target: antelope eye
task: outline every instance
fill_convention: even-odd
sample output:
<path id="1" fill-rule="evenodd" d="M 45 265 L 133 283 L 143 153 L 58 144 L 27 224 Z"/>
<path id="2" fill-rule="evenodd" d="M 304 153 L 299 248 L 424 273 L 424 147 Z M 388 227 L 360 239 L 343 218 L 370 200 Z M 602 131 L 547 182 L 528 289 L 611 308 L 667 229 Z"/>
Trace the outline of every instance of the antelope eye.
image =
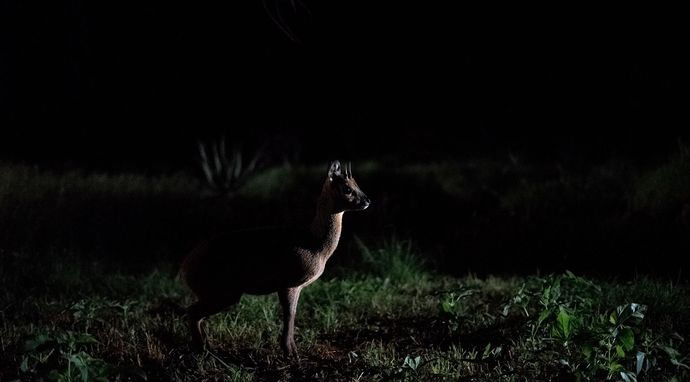
<path id="1" fill-rule="evenodd" d="M 347 195 L 351 194 L 353 190 L 349 187 L 348 186 L 344 186 L 342 190 L 344 194 L 349 194 Z"/>

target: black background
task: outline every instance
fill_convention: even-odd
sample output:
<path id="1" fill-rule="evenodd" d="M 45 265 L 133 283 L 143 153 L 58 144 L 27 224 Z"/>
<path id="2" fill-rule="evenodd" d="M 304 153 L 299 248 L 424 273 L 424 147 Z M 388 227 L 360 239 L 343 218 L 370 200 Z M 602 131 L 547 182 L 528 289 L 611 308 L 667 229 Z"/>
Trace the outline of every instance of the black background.
<path id="1" fill-rule="evenodd" d="M 423 160 L 502 155 L 513 151 L 537 160 L 596 161 L 619 156 L 645 162 L 665 157 L 687 133 L 687 28 L 676 9 L 623 8 L 506 8 L 497 4 L 482 8 L 453 6 L 438 2 L 311 2 L 292 8 L 291 1 L 243 1 L 213 4 L 172 1 L 85 2 L 81 1 L 30 2 L 3 1 L 0 38 L 0 159 L 114 168 L 173 169 L 190 163 L 196 139 L 226 134 L 230 140 L 252 145 L 270 138 L 289 143 L 282 149 L 297 152 L 305 162 L 323 161 L 333 157 Z M 292 31 L 293 40 L 271 19 L 280 17 Z"/>

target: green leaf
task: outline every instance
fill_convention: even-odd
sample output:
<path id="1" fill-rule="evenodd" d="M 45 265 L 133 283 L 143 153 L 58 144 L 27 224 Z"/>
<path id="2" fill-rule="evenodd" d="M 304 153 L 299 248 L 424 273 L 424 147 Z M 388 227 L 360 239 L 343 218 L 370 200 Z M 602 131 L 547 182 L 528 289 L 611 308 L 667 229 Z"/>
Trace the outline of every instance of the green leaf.
<path id="1" fill-rule="evenodd" d="M 541 326 L 542 323 L 551 315 L 552 311 L 550 309 L 546 309 L 541 312 L 537 322 L 537 327 Z"/>
<path id="2" fill-rule="evenodd" d="M 645 357 L 645 353 L 643 352 L 639 352 L 638 350 L 636 357 L 636 374 L 638 374 L 639 375 L 644 365 Z"/>
<path id="3" fill-rule="evenodd" d="M 661 347 L 667 354 L 671 359 L 677 359 L 679 356 L 680 358 L 680 353 L 675 349 L 671 347 L 667 346 L 661 346 Z"/>
<path id="4" fill-rule="evenodd" d="M 618 338 L 623 347 L 623 348 L 626 352 L 632 350 L 634 346 L 634 334 L 631 328 L 623 328 L 620 332 Z"/>
<path id="5" fill-rule="evenodd" d="M 26 372 L 29 370 L 28 361 L 28 357 L 23 357 L 23 359 L 20 365 L 20 369 L 22 372 Z"/>
<path id="6" fill-rule="evenodd" d="M 45 344 L 51 340 L 52 339 L 48 336 L 44 334 L 39 334 L 33 338 L 28 340 L 24 342 L 23 350 L 26 352 L 33 351 L 35 350 L 42 345 Z"/>
<path id="7" fill-rule="evenodd" d="M 81 352 L 72 355 L 67 358 L 70 363 L 74 366 L 80 369 L 83 369 L 88 367 L 88 358 L 85 357 L 85 353 Z"/>
<path id="8" fill-rule="evenodd" d="M 647 311 L 647 306 L 638 304 L 636 303 L 631 303 L 630 306 L 631 312 L 631 316 L 640 320 L 642 320 L 643 319 L 645 315 L 643 314 Z"/>
<path id="9" fill-rule="evenodd" d="M 616 353 L 620 359 L 625 357 L 625 352 L 620 344 L 615 346 Z"/>
<path id="10" fill-rule="evenodd" d="M 464 299 L 465 298 L 473 295 L 479 293 L 479 288 L 475 287 L 463 287 L 458 295 L 456 300 Z"/>
<path id="11" fill-rule="evenodd" d="M 99 344 L 98 340 L 91 335 L 87 333 L 79 333 L 75 335 L 75 342 L 78 344 Z"/>
<path id="12" fill-rule="evenodd" d="M 616 362 L 611 362 L 608 367 L 609 372 L 610 374 L 614 374 L 624 369 L 622 365 Z"/>
<path id="13" fill-rule="evenodd" d="M 685 369 L 690 370 L 690 366 L 686 365 L 687 364 L 682 363 L 676 359 L 671 359 L 670 362 L 674 365 L 678 367 L 684 368 Z"/>
<path id="14" fill-rule="evenodd" d="M 485 359 L 489 357 L 491 353 L 491 343 L 488 343 L 485 348 L 483 352 L 482 359 Z"/>
<path id="15" fill-rule="evenodd" d="M 620 374 L 622 379 L 626 382 L 637 382 L 637 378 L 636 374 L 629 371 L 621 371 Z"/>
<path id="16" fill-rule="evenodd" d="M 588 359 L 590 359 L 593 353 L 593 349 L 591 345 L 583 345 L 581 349 L 582 354 Z"/>
<path id="17" fill-rule="evenodd" d="M 630 303 L 630 304 L 618 306 L 613 314 L 615 313 L 616 317 L 616 322 L 611 321 L 614 324 L 624 324 L 627 320 L 633 319 L 638 324 L 644 317 L 644 313 L 648 307 L 635 303 Z"/>
<path id="18" fill-rule="evenodd" d="M 414 359 L 409 356 L 406 356 L 403 365 L 408 367 L 413 370 L 416 371 L 419 365 L 421 360 L 420 356 L 415 357 Z"/>
<path id="19" fill-rule="evenodd" d="M 561 339 L 566 340 L 570 338 L 572 333 L 572 317 L 562 306 L 557 317 L 557 322 L 556 329 L 557 327 L 557 332 L 561 338 Z"/>
<path id="20" fill-rule="evenodd" d="M 542 292 L 542 300 L 547 303 L 550 301 L 551 293 L 551 286 L 547 286 L 549 287 L 545 287 Z"/>
<path id="21" fill-rule="evenodd" d="M 443 299 L 441 304 L 442 310 L 445 313 L 453 313 L 455 309 L 456 303 L 455 293 L 451 291 L 451 293 L 445 295 Z"/>

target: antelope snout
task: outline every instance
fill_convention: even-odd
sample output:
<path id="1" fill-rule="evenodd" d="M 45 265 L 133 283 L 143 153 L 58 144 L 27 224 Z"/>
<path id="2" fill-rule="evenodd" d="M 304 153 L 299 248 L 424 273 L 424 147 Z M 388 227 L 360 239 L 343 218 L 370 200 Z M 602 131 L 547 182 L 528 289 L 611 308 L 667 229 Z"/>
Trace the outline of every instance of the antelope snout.
<path id="1" fill-rule="evenodd" d="M 371 203 L 370 199 L 365 195 L 362 195 L 359 202 L 358 207 L 362 210 L 368 208 Z"/>

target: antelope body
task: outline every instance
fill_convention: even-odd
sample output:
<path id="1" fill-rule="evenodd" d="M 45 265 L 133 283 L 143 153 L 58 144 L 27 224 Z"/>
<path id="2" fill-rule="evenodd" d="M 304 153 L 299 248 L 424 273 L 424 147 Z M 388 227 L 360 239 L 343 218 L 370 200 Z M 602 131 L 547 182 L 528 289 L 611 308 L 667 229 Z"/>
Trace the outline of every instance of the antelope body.
<path id="1" fill-rule="evenodd" d="M 318 200 L 316 214 L 310 226 L 302 228 L 271 229 L 238 231 L 218 236 L 202 243 L 186 257 L 179 272 L 183 279 L 199 300 L 187 309 L 193 344 L 197 348 L 204 348 L 205 340 L 201 324 L 204 319 L 238 302 L 243 294 L 261 295 L 277 292 L 283 309 L 283 330 L 280 339 L 280 345 L 286 357 L 297 359 L 297 350 L 294 340 L 294 323 L 300 290 L 314 281 L 323 273 L 326 262 L 336 249 L 341 233 L 343 212 L 366 209 L 371 204 L 366 195 L 361 191 L 351 175 L 350 165 L 343 170 L 337 160 L 329 165 L 328 175 Z"/>

